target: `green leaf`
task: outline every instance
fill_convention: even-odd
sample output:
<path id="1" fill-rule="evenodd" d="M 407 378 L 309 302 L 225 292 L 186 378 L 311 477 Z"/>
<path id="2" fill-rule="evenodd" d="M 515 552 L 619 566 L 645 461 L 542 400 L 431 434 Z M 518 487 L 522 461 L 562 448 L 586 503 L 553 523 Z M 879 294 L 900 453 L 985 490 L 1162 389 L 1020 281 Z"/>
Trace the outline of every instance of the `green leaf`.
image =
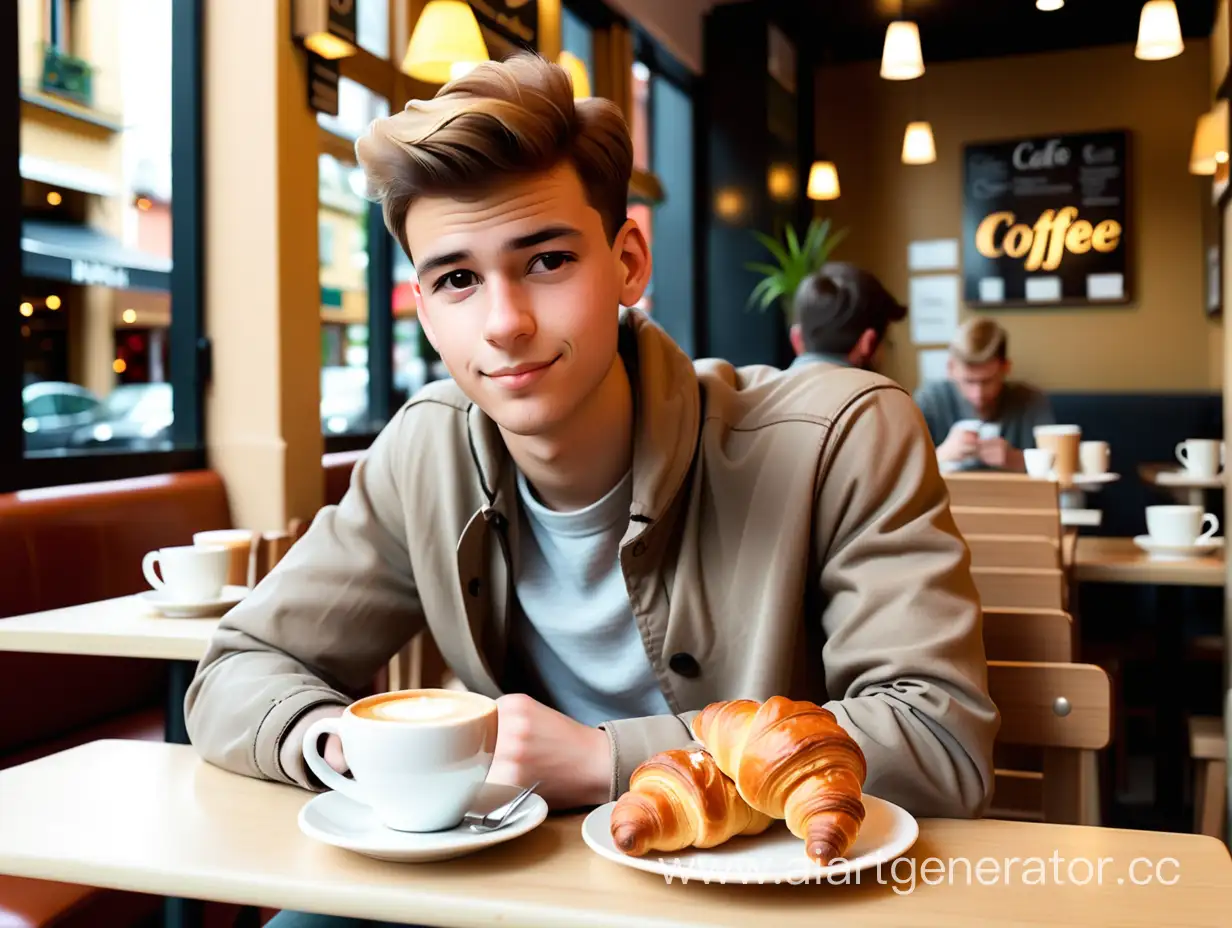
<path id="1" fill-rule="evenodd" d="M 744 264 L 746 269 L 760 274 L 766 277 L 776 277 L 784 272 L 782 269 L 773 265 L 759 262 L 752 262 Z"/>
<path id="2" fill-rule="evenodd" d="M 784 268 L 788 267 L 792 263 L 787 253 L 777 241 L 764 233 L 758 231 L 754 231 L 754 235 L 771 253 L 775 258 Z"/>
<path id="3" fill-rule="evenodd" d="M 786 227 L 786 240 L 789 252 L 793 258 L 799 258 L 801 253 L 799 242 L 794 227 L 789 222 Z"/>

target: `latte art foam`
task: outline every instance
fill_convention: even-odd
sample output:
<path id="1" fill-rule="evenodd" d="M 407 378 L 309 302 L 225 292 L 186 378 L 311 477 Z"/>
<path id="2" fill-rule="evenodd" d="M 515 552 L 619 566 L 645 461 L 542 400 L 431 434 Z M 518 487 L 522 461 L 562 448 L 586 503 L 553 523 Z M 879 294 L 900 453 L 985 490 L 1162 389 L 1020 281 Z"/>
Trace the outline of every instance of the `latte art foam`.
<path id="1" fill-rule="evenodd" d="M 387 698 L 367 703 L 353 710 L 357 715 L 374 720 L 407 723 L 428 723 L 461 720 L 478 717 L 486 711 L 487 705 L 461 696 L 432 694 L 406 696 L 399 698 Z"/>

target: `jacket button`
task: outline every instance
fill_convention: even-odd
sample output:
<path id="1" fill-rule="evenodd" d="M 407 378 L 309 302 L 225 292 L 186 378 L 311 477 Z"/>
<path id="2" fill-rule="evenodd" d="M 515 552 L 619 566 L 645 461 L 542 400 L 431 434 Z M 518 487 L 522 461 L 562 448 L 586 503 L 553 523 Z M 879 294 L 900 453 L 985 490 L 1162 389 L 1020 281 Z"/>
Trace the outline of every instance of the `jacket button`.
<path id="1" fill-rule="evenodd" d="M 696 678 L 700 673 L 700 667 L 696 659 L 691 655 L 685 652 L 680 652 L 671 656 L 669 660 L 669 666 L 672 671 L 681 676 L 688 678 Z"/>
<path id="2" fill-rule="evenodd" d="M 632 552 L 635 557 L 641 557 L 646 551 L 645 542 L 637 541 L 633 547 Z"/>
<path id="3" fill-rule="evenodd" d="M 473 597 L 478 597 L 481 589 L 481 581 L 477 578 L 472 578 L 469 582 L 467 587 L 469 594 Z"/>

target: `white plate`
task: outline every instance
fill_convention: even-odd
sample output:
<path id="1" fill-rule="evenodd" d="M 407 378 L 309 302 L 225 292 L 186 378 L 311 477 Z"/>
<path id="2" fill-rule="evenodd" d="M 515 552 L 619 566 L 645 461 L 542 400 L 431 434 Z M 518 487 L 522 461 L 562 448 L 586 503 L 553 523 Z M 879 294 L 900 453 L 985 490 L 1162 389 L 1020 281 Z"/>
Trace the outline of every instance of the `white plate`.
<path id="1" fill-rule="evenodd" d="M 1140 548 L 1158 559 L 1182 559 L 1207 555 L 1223 548 L 1225 541 L 1223 537 L 1212 538 L 1205 542 L 1192 545 L 1170 545 L 1154 540 L 1148 535 L 1141 535 L 1134 538 L 1134 543 Z"/>
<path id="2" fill-rule="evenodd" d="M 1121 479 L 1121 475 L 1117 473 L 1107 472 L 1100 474 L 1090 474 L 1076 473 L 1072 480 L 1073 486 L 1094 486 L 1108 484 L 1115 482 Z"/>
<path id="3" fill-rule="evenodd" d="M 243 600 L 251 590 L 245 586 L 225 586 L 220 597 L 214 600 L 198 601 L 177 598 L 165 590 L 149 590 L 139 594 L 139 598 L 151 608 L 167 617 L 188 618 L 220 616 Z"/>
<path id="4" fill-rule="evenodd" d="M 490 832 L 477 832 L 465 824 L 450 830 L 427 833 L 400 832 L 384 827 L 369 808 L 339 792 L 331 791 L 319 795 L 303 805 L 297 819 L 302 832 L 315 840 L 381 860 L 413 863 L 446 860 L 475 852 L 522 836 L 540 825 L 548 815 L 548 805 L 540 795 L 533 794 L 524 801 L 504 827 Z M 473 811 L 491 811 L 515 797 L 520 788 L 490 783 L 483 786 Z"/>
<path id="5" fill-rule="evenodd" d="M 862 797 L 867 816 L 845 862 L 841 861 L 822 868 L 807 857 L 803 841 L 790 833 L 783 821 L 777 821 L 762 835 L 735 837 L 717 847 L 706 849 L 687 848 L 676 852 L 649 852 L 642 857 L 627 856 L 615 847 L 609 830 L 614 801 L 594 809 L 583 822 L 582 831 L 586 844 L 599 855 L 620 865 L 689 882 L 763 884 L 769 883 L 844 882 L 845 875 L 892 862 L 911 848 L 918 838 L 919 828 L 913 816 L 893 803 L 866 794 Z"/>

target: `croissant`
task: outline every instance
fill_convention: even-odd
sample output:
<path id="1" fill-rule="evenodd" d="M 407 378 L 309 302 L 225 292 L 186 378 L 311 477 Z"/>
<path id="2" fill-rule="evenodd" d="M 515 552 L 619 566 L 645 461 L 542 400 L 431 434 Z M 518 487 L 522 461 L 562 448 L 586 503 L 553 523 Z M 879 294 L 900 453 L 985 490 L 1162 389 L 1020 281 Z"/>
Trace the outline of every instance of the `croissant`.
<path id="1" fill-rule="evenodd" d="M 687 847 L 707 848 L 717 846 L 737 835 L 755 835 L 769 828 L 771 817 L 753 810 L 740 796 L 731 780 L 724 776 L 712 757 L 705 751 L 695 748 L 669 750 L 656 754 L 640 765 L 631 774 L 629 789 L 617 799 L 611 815 L 611 834 L 617 849 L 631 856 L 641 856 L 651 850 L 670 852 Z"/>
<path id="2" fill-rule="evenodd" d="M 763 703 L 746 699 L 712 703 L 693 719 L 692 732 L 723 772 L 733 780 L 741 796 L 757 811 L 785 821 L 790 832 L 805 842 L 807 854 L 823 867 L 844 856 L 855 841 L 866 814 L 861 793 L 867 773 L 865 756 L 859 746 L 838 723 L 830 711 L 810 702 L 775 696 Z"/>

